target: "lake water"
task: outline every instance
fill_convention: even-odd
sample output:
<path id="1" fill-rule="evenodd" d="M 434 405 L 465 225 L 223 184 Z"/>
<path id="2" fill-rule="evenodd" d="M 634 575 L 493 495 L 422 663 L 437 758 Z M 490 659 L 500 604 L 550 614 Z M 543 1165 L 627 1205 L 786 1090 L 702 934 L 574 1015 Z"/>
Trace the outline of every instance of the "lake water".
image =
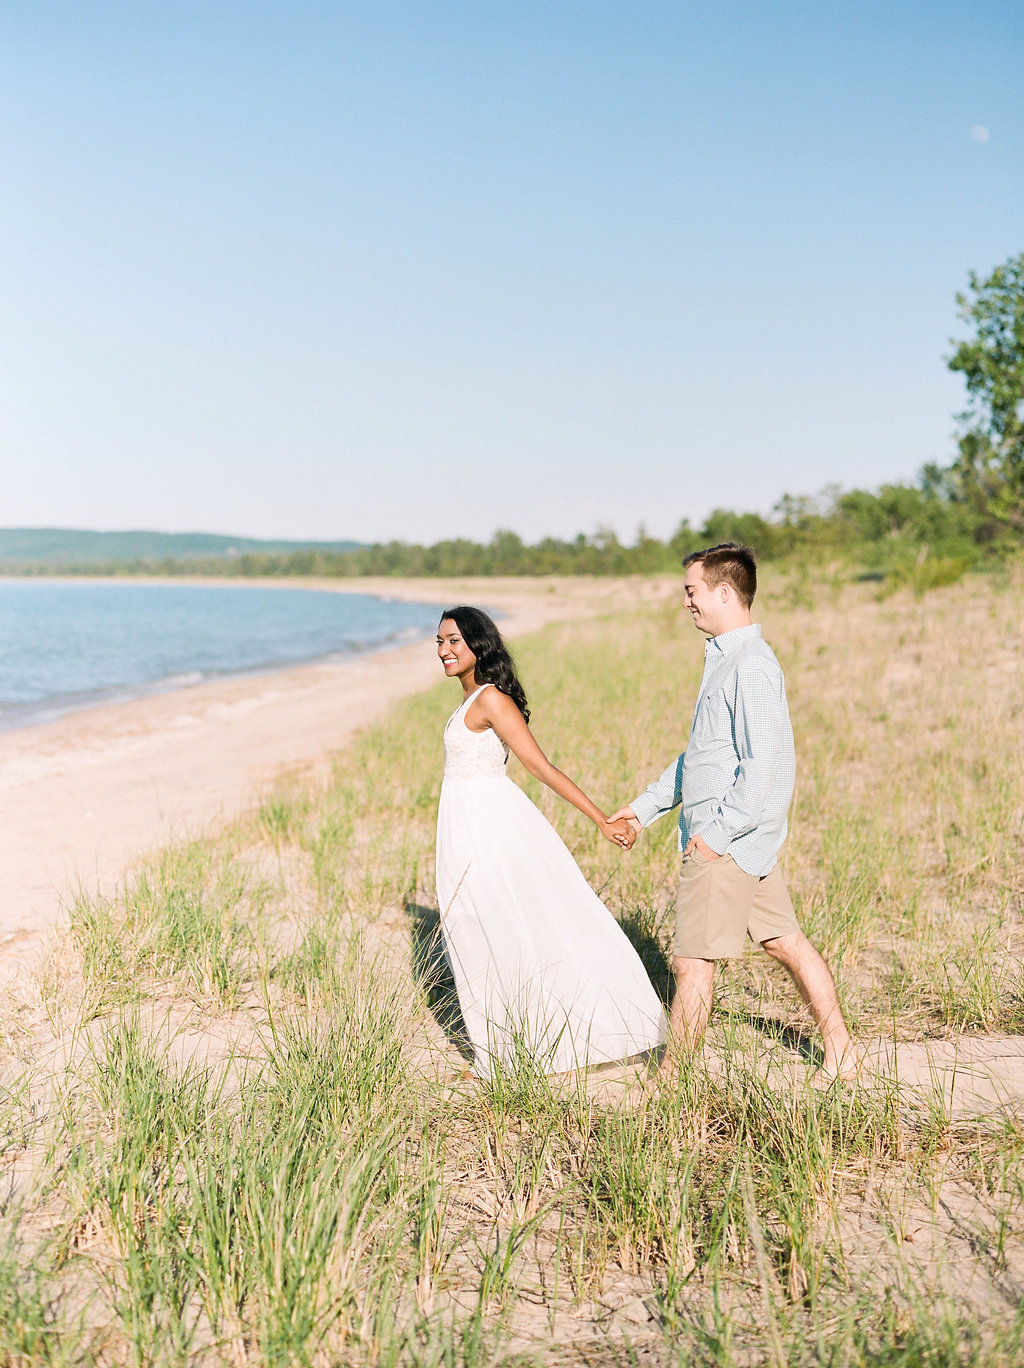
<path id="1" fill-rule="evenodd" d="M 443 605 L 408 603 L 362 595 L 300 589 L 29 580 L 0 583 L 0 730 L 49 719 L 76 708 L 178 688 L 226 675 L 265 671 L 306 661 L 333 659 L 432 636 Z"/>

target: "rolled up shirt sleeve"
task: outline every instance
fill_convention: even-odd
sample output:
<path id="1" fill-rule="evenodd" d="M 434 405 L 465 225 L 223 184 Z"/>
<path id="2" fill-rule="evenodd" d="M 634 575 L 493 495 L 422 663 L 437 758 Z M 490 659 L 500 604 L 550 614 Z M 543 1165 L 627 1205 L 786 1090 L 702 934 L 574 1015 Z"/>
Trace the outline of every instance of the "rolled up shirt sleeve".
<path id="1" fill-rule="evenodd" d="M 633 800 L 630 806 L 643 826 L 647 827 L 660 817 L 677 807 L 682 799 L 682 782 L 685 751 L 670 765 L 658 779 L 648 786 L 642 794 Z"/>
<path id="2" fill-rule="evenodd" d="M 756 662 L 737 674 L 733 729 L 738 764 L 733 782 L 724 795 L 710 823 L 701 826 L 699 834 L 710 850 L 723 855 L 735 839 L 758 826 L 766 807 L 788 723 L 788 712 L 780 677 L 774 677 Z"/>

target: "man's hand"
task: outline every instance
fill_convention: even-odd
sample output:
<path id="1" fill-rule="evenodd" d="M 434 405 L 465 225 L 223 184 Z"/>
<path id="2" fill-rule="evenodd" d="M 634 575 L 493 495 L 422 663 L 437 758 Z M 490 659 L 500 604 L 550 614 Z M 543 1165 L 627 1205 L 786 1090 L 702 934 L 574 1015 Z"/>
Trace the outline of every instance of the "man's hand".
<path id="1" fill-rule="evenodd" d="M 689 841 L 683 853 L 688 854 L 694 850 L 705 859 L 710 860 L 716 860 L 722 857 L 718 853 L 714 851 L 705 843 L 700 835 L 696 834 Z"/>
<path id="2" fill-rule="evenodd" d="M 625 850 L 630 850 L 635 841 L 636 836 L 630 825 L 624 818 L 611 818 L 598 825 L 602 834 L 613 843 Z"/>

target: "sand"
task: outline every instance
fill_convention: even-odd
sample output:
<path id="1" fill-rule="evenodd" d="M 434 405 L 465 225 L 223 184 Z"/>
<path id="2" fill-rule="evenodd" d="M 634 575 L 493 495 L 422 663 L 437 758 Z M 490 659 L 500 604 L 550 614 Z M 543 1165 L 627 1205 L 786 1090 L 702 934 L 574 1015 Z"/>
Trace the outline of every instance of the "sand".
<path id="1" fill-rule="evenodd" d="M 395 701 L 423 689 L 442 676 L 431 641 L 333 663 L 322 663 L 202 684 L 170 693 L 74 712 L 52 722 L 0 734 L 0 984 L 35 964 L 75 892 L 111 891 L 143 856 L 174 840 L 208 831 L 259 800 L 260 793 L 286 772 L 326 766 L 330 754 Z M 668 594 L 673 582 L 580 579 L 434 580 L 279 581 L 283 585 L 439 603 L 470 602 L 501 611 L 503 630 L 512 638 L 548 623 L 626 607 L 636 595 Z"/>

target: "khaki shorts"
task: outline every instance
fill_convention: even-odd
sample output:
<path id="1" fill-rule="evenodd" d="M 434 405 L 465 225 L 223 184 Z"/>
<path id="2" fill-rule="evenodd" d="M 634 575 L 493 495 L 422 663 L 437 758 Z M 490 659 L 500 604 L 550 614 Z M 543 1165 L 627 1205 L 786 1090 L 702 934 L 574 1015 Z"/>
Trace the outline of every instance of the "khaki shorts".
<path id="1" fill-rule="evenodd" d="M 782 873 L 777 865 L 763 877 L 748 874 L 738 867 L 729 854 L 712 860 L 693 850 L 684 855 L 677 892 L 674 955 L 683 958 L 715 959 L 736 957 L 742 954 L 746 937 L 757 943 L 800 930 Z"/>

